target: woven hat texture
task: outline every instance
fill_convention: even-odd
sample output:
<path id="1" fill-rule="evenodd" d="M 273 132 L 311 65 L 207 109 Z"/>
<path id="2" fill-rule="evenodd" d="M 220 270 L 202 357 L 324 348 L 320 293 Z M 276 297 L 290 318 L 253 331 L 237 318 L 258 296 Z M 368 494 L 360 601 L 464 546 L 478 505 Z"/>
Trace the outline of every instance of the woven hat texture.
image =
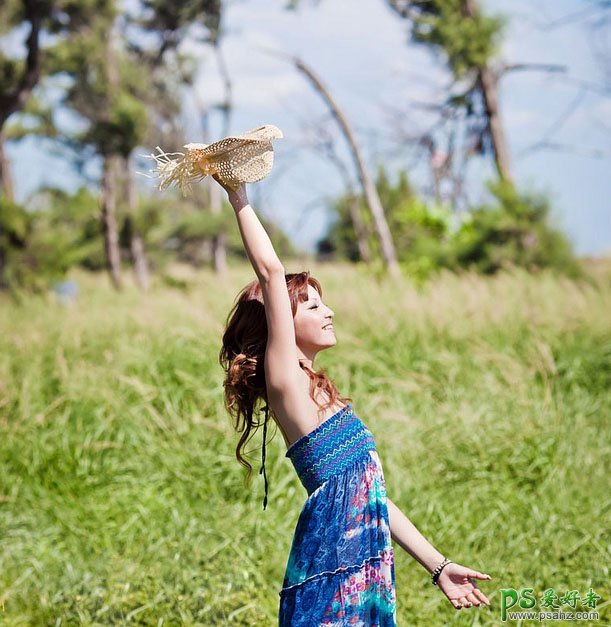
<path id="1" fill-rule="evenodd" d="M 211 144 L 192 143 L 185 145 L 187 153 L 167 153 L 157 146 L 158 153 L 149 156 L 156 161 L 155 175 L 160 178 L 159 189 L 163 190 L 175 184 L 185 193 L 192 183 L 202 180 L 205 176 L 216 174 L 229 187 L 236 189 L 243 183 L 252 183 L 265 178 L 273 167 L 273 147 L 271 141 L 283 137 L 282 131 L 274 125 L 264 125 L 239 135 L 229 136 Z"/>

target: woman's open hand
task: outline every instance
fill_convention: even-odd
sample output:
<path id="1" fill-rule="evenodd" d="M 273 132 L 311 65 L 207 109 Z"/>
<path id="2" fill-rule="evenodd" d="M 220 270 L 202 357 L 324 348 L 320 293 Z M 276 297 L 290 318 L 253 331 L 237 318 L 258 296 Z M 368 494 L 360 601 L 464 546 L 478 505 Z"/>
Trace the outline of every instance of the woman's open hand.
<path id="1" fill-rule="evenodd" d="M 471 578 L 475 579 L 490 580 L 490 576 L 454 563 L 449 563 L 442 571 L 438 578 L 437 585 L 444 593 L 456 609 L 460 609 L 464 607 L 478 606 L 482 604 L 490 605 L 490 601 L 483 593 L 471 580 Z"/>
<path id="2" fill-rule="evenodd" d="M 227 193 L 229 201 L 236 210 L 250 203 L 249 202 L 246 191 L 246 186 L 243 182 L 237 190 L 236 190 L 222 182 L 218 174 L 213 174 L 212 176 L 216 182 L 224 188 Z"/>

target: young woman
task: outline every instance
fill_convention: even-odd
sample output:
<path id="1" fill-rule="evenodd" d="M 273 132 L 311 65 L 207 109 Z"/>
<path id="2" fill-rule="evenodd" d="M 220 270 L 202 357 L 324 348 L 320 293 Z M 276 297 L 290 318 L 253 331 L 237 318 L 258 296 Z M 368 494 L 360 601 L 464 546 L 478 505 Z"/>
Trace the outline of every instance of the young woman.
<path id="1" fill-rule="evenodd" d="M 422 565 L 456 609 L 491 603 L 471 579 L 490 580 L 490 576 L 447 560 L 426 539 L 386 495 L 384 477 L 371 432 L 357 416 L 349 398 L 342 396 L 324 372 L 313 369 L 316 353 L 337 344 L 333 323 L 334 312 L 323 302 L 321 285 L 307 273 L 287 274 L 248 199 L 245 186 L 235 191 L 223 185 L 234 208 L 244 245 L 258 279 L 243 288 L 229 316 L 219 359 L 226 373 L 225 400 L 240 436 L 236 451 L 237 460 L 247 468 L 249 476 L 253 467 L 240 454 L 260 422 L 254 418 L 255 406 L 264 405 L 263 456 L 262 472 L 265 480 L 264 510 L 267 502 L 267 478 L 265 474 L 265 441 L 269 412 L 273 415 L 288 448 L 286 456 L 290 458 L 308 495 L 297 523 L 280 595 L 279 626 L 310 627 L 322 625 L 396 626 L 394 555 L 390 537 Z"/>

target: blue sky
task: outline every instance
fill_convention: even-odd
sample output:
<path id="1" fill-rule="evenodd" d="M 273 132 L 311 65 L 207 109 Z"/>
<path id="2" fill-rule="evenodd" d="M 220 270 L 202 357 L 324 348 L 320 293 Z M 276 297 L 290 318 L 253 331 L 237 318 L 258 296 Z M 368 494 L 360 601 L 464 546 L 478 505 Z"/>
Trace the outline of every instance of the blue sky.
<path id="1" fill-rule="evenodd" d="M 320 98 L 290 64 L 265 52 L 271 49 L 299 56 L 318 73 L 352 121 L 371 167 L 382 160 L 394 169 L 405 167 L 416 184 L 427 183 L 428 169 L 422 155 L 396 141 L 400 133 L 425 129 L 430 119 L 412 104 L 416 101 L 439 102 L 450 79 L 441 60 L 424 47 L 409 44 L 406 24 L 392 13 L 382 0 L 340 0 L 302 1 L 299 11 L 285 11 L 285 0 L 236 0 L 226 3 L 224 52 L 233 82 L 235 107 L 231 132 L 240 132 L 270 122 L 282 128 L 286 139 L 276 141 L 275 169 L 267 179 L 250 187 L 252 204 L 283 227 L 296 244 L 311 251 L 329 223 L 328 203 L 344 189 L 337 167 L 311 146 L 317 134 L 324 132 L 335 137 L 339 156 L 353 169 L 341 138 Z M 591 5 L 587 0 L 480 0 L 485 11 L 503 13 L 510 18 L 499 59 L 511 63 L 552 63 L 567 66 L 563 75 L 534 72 L 507 73 L 500 85 L 501 105 L 516 178 L 520 186 L 548 193 L 552 200 L 555 222 L 568 233 L 578 254 L 611 254 L 611 66 L 609 35 L 596 37 L 583 20 L 547 28 L 551 22 Z M 79 184 L 69 167 L 38 140 L 30 139 L 9 147 L 18 196 L 22 200 L 39 185 L 52 184 L 72 188 Z M 207 49 L 188 44 L 184 50 L 197 53 L 201 63 L 197 87 L 199 98 L 211 106 L 222 97 L 222 83 L 213 57 Z M 494 174 L 488 162 L 472 161 L 468 174 L 468 196 L 473 203 L 485 199 L 484 180 Z M 186 99 L 184 122 L 189 141 L 202 141 L 193 105 Z M 533 145 L 545 138 L 559 145 L 559 150 L 532 150 Z M 595 54 L 604 45 L 609 55 L 606 66 Z M 220 119 L 212 121 L 212 134 L 220 134 Z M 573 112 L 558 125 L 568 109 Z M 606 84 L 607 92 L 597 88 Z"/>

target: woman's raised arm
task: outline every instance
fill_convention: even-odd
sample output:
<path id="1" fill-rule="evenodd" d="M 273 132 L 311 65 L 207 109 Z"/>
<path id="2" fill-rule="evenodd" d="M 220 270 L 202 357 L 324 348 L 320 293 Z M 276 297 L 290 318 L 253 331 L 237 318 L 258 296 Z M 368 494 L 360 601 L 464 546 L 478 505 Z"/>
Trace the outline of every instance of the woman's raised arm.
<path id="1" fill-rule="evenodd" d="M 274 272 L 280 271 L 285 272 L 267 233 L 249 202 L 244 183 L 238 190 L 234 190 L 222 184 L 219 178 L 215 174 L 214 179 L 227 191 L 229 200 L 235 212 L 239 228 L 246 252 L 261 285 L 269 280 L 270 275 Z"/>
<path id="2" fill-rule="evenodd" d="M 298 381 L 302 376 L 299 365 L 292 311 L 285 276 L 285 270 L 275 251 L 267 233 L 249 202 L 244 183 L 237 191 L 223 185 L 216 175 L 215 179 L 227 192 L 228 198 L 235 212 L 245 249 L 261 285 L 265 307 L 268 333 L 265 362 L 265 370 L 267 386 L 275 395 L 280 402 L 274 405 L 282 412 L 284 406 L 296 401 L 304 386 Z"/>

